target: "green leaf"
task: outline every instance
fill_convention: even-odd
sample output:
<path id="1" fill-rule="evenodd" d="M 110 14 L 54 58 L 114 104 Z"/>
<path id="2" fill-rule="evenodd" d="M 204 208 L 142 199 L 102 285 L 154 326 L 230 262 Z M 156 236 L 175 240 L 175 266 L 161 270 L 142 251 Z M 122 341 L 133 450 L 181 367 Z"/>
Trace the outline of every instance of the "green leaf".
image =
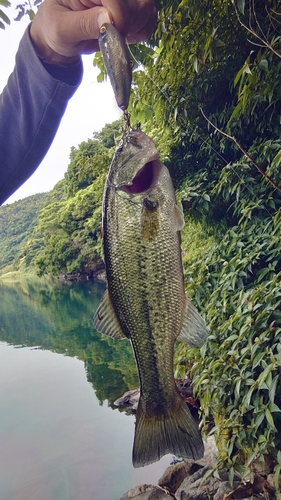
<path id="1" fill-rule="evenodd" d="M 242 382 L 241 378 L 239 379 L 238 379 L 237 383 L 236 383 L 234 391 L 235 397 L 237 399 L 239 398 L 240 394 L 241 380 Z"/>
<path id="2" fill-rule="evenodd" d="M 277 384 L 280 378 L 279 375 L 276 375 L 272 381 L 272 382 L 269 388 L 269 398 L 270 402 L 274 403 L 274 399 L 275 397 Z"/>
<path id="3" fill-rule="evenodd" d="M 276 465 L 273 472 L 274 472 L 274 485 L 277 493 L 278 492 L 277 500 L 280 500 L 280 481 L 281 465 L 279 461 L 278 465 Z"/>
<path id="4" fill-rule="evenodd" d="M 0 5 L 4 6 L 5 7 L 10 7 L 11 5 L 10 1 L 8 0 L 0 0 Z"/>
<path id="5" fill-rule="evenodd" d="M 261 412 L 260 413 L 255 420 L 255 427 L 256 429 L 260 426 L 264 419 L 265 415 L 263 411 Z"/>
<path id="6" fill-rule="evenodd" d="M 270 402 L 268 406 L 269 409 L 271 413 L 274 412 L 281 412 L 281 409 L 274 403 Z"/>
<path id="7" fill-rule="evenodd" d="M 260 69 L 267 72 L 268 70 L 268 61 L 266 59 L 262 59 L 259 63 L 258 65 L 259 69 Z"/>
<path id="8" fill-rule="evenodd" d="M 268 408 L 266 408 L 265 413 L 266 418 L 268 422 L 271 427 L 275 428 L 274 422 L 272 417 L 271 413 Z"/>
<path id="9" fill-rule="evenodd" d="M 198 58 L 195 56 L 194 55 L 193 62 L 193 66 L 196 73 L 198 73 Z"/>
<path id="10" fill-rule="evenodd" d="M 249 390 L 243 402 L 246 409 L 249 409 L 250 405 L 251 398 L 254 390 L 255 388 L 253 385 Z"/>
<path id="11" fill-rule="evenodd" d="M 252 367 L 253 369 L 260 364 L 260 362 L 264 357 L 264 351 L 259 351 L 261 352 L 258 352 L 254 358 L 252 363 Z"/>
<path id="12" fill-rule="evenodd" d="M 0 17 L 6 24 L 10 25 L 10 20 L 6 14 L 0 9 Z"/>
<path id="13" fill-rule="evenodd" d="M 237 7 L 239 11 L 242 15 L 244 15 L 245 5 L 245 0 L 237 0 Z"/>
<path id="14" fill-rule="evenodd" d="M 229 482 L 231 487 L 233 487 L 234 477 L 234 473 L 235 473 L 233 465 L 232 467 L 230 467 L 228 475 Z"/>
<path id="15" fill-rule="evenodd" d="M 271 364 L 266 367 L 266 368 L 259 376 L 257 380 L 257 385 L 260 390 L 264 385 L 264 381 L 265 382 L 269 374 L 272 370 L 275 367 Z"/>

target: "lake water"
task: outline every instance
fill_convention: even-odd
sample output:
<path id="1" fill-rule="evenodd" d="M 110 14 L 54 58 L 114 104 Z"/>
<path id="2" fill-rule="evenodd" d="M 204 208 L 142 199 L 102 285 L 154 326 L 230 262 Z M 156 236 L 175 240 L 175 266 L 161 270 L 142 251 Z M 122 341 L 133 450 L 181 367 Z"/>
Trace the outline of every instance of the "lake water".
<path id="1" fill-rule="evenodd" d="M 142 483 L 155 484 L 171 461 L 170 455 L 157 463 L 137 470 L 132 467 L 131 459 L 134 431 L 134 417 L 118 410 L 112 403 L 127 390 L 138 386 L 138 378 L 129 341 L 114 341 L 95 332 L 92 325 L 92 318 L 104 289 L 102 285 L 91 283 L 58 283 L 33 278 L 19 281 L 0 281 L 0 500 L 117 500 L 129 489 Z"/>

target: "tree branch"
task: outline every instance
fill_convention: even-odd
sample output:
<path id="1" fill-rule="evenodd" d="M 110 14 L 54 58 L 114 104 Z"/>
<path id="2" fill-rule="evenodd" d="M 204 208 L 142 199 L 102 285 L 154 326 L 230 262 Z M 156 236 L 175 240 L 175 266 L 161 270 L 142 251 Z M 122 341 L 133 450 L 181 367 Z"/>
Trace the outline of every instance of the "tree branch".
<path id="1" fill-rule="evenodd" d="M 227 138 L 233 141 L 237 147 L 246 157 L 255 167 L 260 173 L 263 177 L 265 177 L 270 184 L 276 189 L 280 192 L 281 192 L 281 186 L 277 185 L 261 168 L 248 153 L 248 152 L 243 149 L 243 148 L 238 142 L 235 137 L 231 136 L 225 132 L 220 129 L 209 120 L 201 108 L 200 110 L 203 116 L 210 125 L 218 132 Z"/>
<path id="2" fill-rule="evenodd" d="M 279 58 L 281 58 L 281 54 L 275 50 L 273 46 L 264 38 L 260 37 L 257 32 L 250 28 L 242 22 L 236 6 L 234 1 L 233 3 L 237 18 L 240 24 L 244 29 L 250 33 L 255 37 L 262 43 L 264 47 L 266 47 L 271 51 Z"/>

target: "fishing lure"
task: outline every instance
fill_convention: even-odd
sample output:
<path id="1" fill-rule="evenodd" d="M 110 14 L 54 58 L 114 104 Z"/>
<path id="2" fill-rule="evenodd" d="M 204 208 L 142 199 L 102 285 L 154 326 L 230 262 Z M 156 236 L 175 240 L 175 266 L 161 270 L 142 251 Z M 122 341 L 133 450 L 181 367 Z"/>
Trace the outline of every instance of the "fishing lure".
<path id="1" fill-rule="evenodd" d="M 114 26 L 108 23 L 104 23 L 101 27 L 98 42 L 103 58 L 106 70 L 113 88 L 118 107 L 125 112 L 128 106 L 130 94 L 132 78 L 132 72 L 128 49 L 124 39 L 123 38 Z"/>

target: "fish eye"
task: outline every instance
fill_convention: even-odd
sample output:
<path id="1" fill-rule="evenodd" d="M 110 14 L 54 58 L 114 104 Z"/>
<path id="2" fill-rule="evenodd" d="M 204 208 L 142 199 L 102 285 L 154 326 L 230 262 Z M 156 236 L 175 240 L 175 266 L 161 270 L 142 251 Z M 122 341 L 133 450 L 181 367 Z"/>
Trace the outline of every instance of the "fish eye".
<path id="1" fill-rule="evenodd" d="M 100 34 L 102 34 L 106 32 L 106 28 L 103 24 L 100 29 Z"/>

